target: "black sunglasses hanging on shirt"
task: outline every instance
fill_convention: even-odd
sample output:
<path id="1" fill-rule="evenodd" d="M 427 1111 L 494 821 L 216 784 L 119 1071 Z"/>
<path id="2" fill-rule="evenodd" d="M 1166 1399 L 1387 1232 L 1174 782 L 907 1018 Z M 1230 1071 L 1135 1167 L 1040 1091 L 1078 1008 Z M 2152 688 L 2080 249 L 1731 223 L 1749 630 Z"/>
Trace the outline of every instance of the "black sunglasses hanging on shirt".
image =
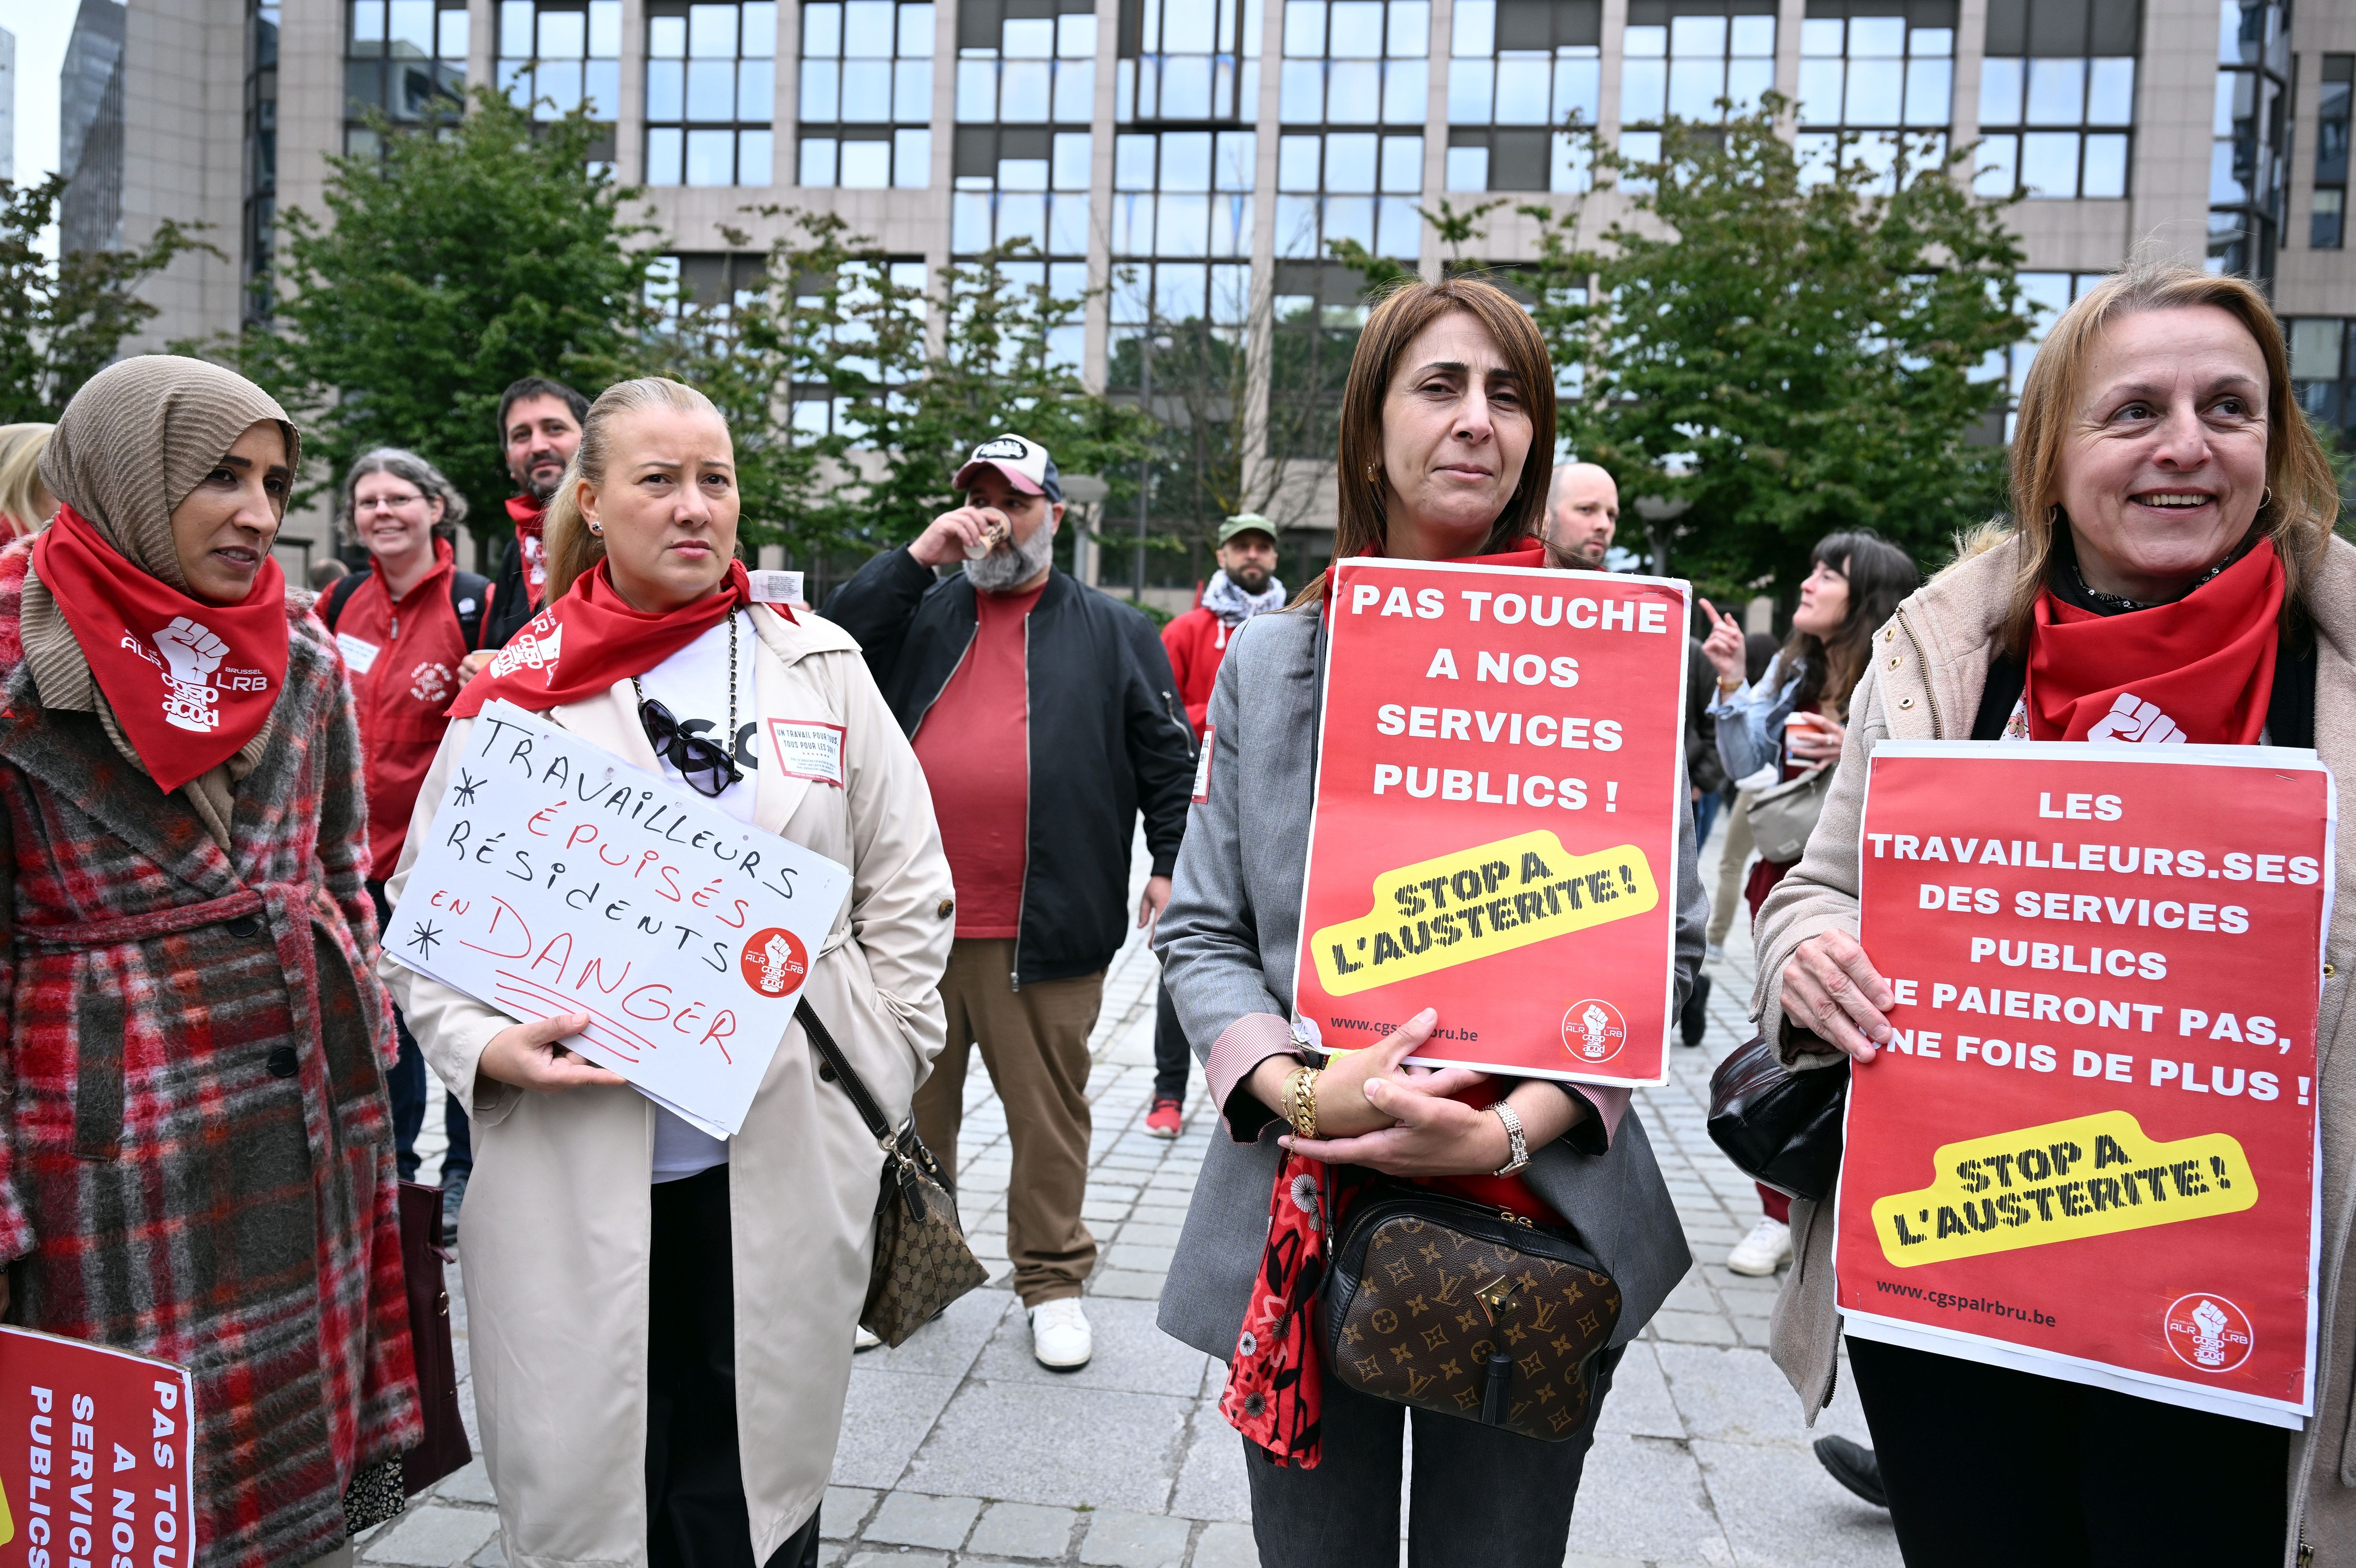
<path id="1" fill-rule="evenodd" d="M 637 677 L 630 677 L 638 700 L 638 715 L 643 730 L 658 756 L 669 762 L 690 786 L 709 798 L 717 798 L 744 777 L 724 746 L 684 732 L 676 716 L 659 700 L 647 698 Z M 737 618 L 732 613 L 729 618 L 730 663 L 728 729 L 723 733 L 733 741 L 737 733 Z"/>

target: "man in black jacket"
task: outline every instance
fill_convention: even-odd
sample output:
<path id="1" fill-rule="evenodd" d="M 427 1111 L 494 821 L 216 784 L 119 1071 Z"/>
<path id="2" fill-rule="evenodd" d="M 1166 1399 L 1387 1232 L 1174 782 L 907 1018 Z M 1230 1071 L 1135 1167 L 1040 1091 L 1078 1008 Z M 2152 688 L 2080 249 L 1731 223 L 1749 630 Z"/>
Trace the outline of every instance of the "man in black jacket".
<path id="1" fill-rule="evenodd" d="M 1013 1150 L 1007 1245 L 1042 1364 L 1068 1371 L 1087 1362 L 1093 1341 L 1078 1300 L 1097 1248 L 1081 1217 L 1090 1132 L 1087 1039 L 1098 1011 L 1106 966 L 1125 940 L 1131 842 L 1141 810 L 1153 871 L 1134 918 L 1143 927 L 1165 904 L 1192 790 L 1192 737 L 1162 641 L 1146 615 L 1053 569 L 1053 539 L 1064 509 L 1058 471 L 1044 447 L 1006 434 L 980 444 L 953 481 L 969 504 L 937 517 L 912 545 L 875 557 L 830 599 L 825 613 L 854 635 L 926 770 L 955 885 L 956 936 L 940 989 L 948 1019 L 948 1047 L 915 1100 L 919 1134 L 953 1177 L 969 1044 L 978 1044 L 1005 1110 Z M 963 574 L 937 579 L 935 568 L 962 562 Z"/>

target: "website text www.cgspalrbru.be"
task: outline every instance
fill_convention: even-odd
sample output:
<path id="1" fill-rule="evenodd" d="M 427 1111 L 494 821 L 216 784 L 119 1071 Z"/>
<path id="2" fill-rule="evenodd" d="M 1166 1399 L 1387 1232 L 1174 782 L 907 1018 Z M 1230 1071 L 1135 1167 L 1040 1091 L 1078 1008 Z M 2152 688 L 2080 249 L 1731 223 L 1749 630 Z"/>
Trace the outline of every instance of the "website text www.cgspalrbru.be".
<path id="1" fill-rule="evenodd" d="M 1364 1019 L 1336 1016 L 1323 1021 L 1326 1028 L 1365 1033 L 1378 1038 L 1387 1036 L 1400 1027 L 1396 1022 Z M 1447 1040 L 1473 1041 L 1480 1038 L 1478 1030 L 1440 1027 L 1433 1029 L 1429 1037 L 1430 1040 Z"/>
<path id="2" fill-rule="evenodd" d="M 1902 1296 L 1944 1309 L 1963 1312 L 1980 1312 L 2016 1319 L 2037 1326 L 2053 1326 L 2055 1318 L 2037 1309 L 2017 1307 L 1987 1297 L 1968 1296 L 1884 1280 L 1875 1280 L 1876 1287 L 1881 1294 Z"/>

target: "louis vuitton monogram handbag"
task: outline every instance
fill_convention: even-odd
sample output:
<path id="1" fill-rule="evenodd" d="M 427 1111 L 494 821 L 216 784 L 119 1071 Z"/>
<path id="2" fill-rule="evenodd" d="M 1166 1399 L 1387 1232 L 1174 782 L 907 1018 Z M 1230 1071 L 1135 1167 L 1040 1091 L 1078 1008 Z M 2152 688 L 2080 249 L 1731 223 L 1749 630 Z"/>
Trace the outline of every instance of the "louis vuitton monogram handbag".
<path id="1" fill-rule="evenodd" d="M 1551 1442 L 1572 1437 L 1588 1421 L 1595 1357 L 1607 1347 L 1621 1313 L 1620 1290 L 1598 1261 L 1570 1236 L 1511 1214 L 1430 1190 L 1386 1185 L 1362 1196 L 1351 1212 L 1321 1295 L 1321 1333 L 1329 1373 L 1361 1393 Z"/>
<path id="2" fill-rule="evenodd" d="M 895 1130 L 806 997 L 795 1014 L 821 1058 L 820 1077 L 839 1083 L 886 1155 L 876 1207 L 876 1239 L 868 1292 L 859 1322 L 891 1347 L 897 1347 L 955 1300 L 989 1278 L 964 1239 L 954 1197 L 942 1181 L 939 1166 L 910 1125 Z"/>

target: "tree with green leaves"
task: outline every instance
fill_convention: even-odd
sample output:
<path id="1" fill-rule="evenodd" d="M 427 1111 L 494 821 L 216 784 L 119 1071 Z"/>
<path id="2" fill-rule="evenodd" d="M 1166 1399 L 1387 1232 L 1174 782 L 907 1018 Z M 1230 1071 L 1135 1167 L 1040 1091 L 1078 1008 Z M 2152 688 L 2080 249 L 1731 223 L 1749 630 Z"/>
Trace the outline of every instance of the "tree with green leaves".
<path id="1" fill-rule="evenodd" d="M 1558 424 L 1567 453 L 1612 471 L 1632 516 L 1644 515 L 1655 560 L 1725 592 L 1766 581 L 1794 592 L 1815 540 L 1834 529 L 1870 526 L 1932 567 L 1957 529 L 1984 520 L 2002 504 L 2004 450 L 1975 436 L 2002 406 L 2001 352 L 2031 332 L 2014 275 L 2023 258 L 1997 206 L 1975 198 L 1961 176 L 1968 153 L 1939 162 L 1921 139 L 1901 151 L 1888 186 L 1844 143 L 1837 169 L 1806 177 L 1793 144 L 1776 131 L 1785 102 L 1771 93 L 1759 112 L 1711 126 L 1672 123 L 1657 160 L 1634 160 L 1592 139 L 1593 166 L 1625 194 L 1625 214 L 1590 241 L 1581 231 L 1585 197 L 1565 209 L 1523 208 L 1543 225 L 1539 262 L 1519 272 L 1566 387 Z"/>
<path id="2" fill-rule="evenodd" d="M 305 449 L 337 475 L 359 453 L 382 443 L 413 448 L 433 460 L 466 493 L 477 519 L 495 519 L 511 486 L 493 427 L 504 387 L 528 373 L 553 376 L 591 393 L 643 366 L 656 311 L 647 293 L 657 253 L 638 241 L 654 231 L 625 212 L 633 196 L 590 159 L 600 132 L 581 111 L 541 123 L 500 93 L 477 88 L 470 113 L 419 131 L 382 131 L 380 150 L 331 157 L 326 219 L 294 208 L 283 212 L 272 320 L 249 331 L 231 351 L 238 367 L 276 395 L 305 428 Z"/>
<path id="3" fill-rule="evenodd" d="M 115 358 L 123 343 L 159 313 L 157 307 L 136 295 L 139 284 L 189 251 L 222 254 L 198 236 L 203 226 L 185 226 L 165 219 L 147 241 L 136 250 L 70 251 L 54 260 L 42 254 L 38 240 L 51 223 L 69 181 L 54 174 L 35 186 L 0 180 L 0 422 L 53 421 L 80 386 Z"/>
<path id="4" fill-rule="evenodd" d="M 1091 391 L 1052 347 L 1061 331 L 1077 322 L 1086 300 L 1055 296 L 1027 247 L 1019 241 L 943 267 L 929 284 L 894 267 L 882 251 L 835 215 L 768 208 L 791 221 L 766 257 L 763 278 L 725 306 L 689 305 L 666 331 L 669 369 L 712 394 L 737 431 L 748 543 L 783 543 L 801 560 L 858 557 L 908 541 L 955 500 L 949 483 L 969 449 L 997 432 L 1014 430 L 1050 448 L 1064 473 L 1113 473 L 1142 453 L 1149 432 L 1142 414 Z"/>

